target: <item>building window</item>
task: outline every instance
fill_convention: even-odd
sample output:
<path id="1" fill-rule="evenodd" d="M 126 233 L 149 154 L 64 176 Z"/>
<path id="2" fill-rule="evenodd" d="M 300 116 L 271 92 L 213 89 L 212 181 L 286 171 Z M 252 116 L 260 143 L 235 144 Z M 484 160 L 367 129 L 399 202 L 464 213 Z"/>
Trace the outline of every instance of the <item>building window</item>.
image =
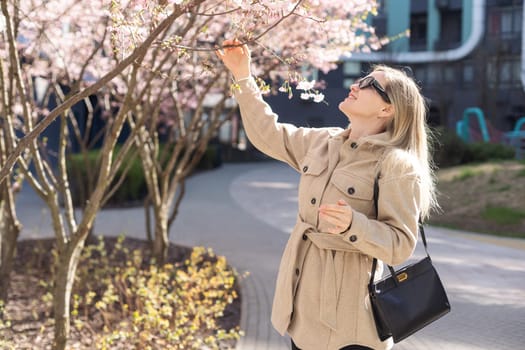
<path id="1" fill-rule="evenodd" d="M 427 13 L 418 13 L 411 15 L 410 24 L 410 51 L 421 51 L 427 49 Z"/>
<path id="2" fill-rule="evenodd" d="M 456 74 L 455 66 L 449 65 L 445 65 L 444 70 L 444 79 L 446 83 L 452 83 L 456 82 L 457 78 L 455 72 Z"/>
<path id="3" fill-rule="evenodd" d="M 429 65 L 427 68 L 427 83 L 431 85 L 440 83 L 441 81 L 441 73 L 439 67 L 436 65 Z"/>
<path id="4" fill-rule="evenodd" d="M 427 77 L 426 70 L 424 66 L 415 66 L 417 67 L 413 67 L 414 75 L 414 77 L 424 85 L 428 85 L 427 82 Z"/>
<path id="5" fill-rule="evenodd" d="M 461 43 L 462 21 L 461 23 L 462 14 L 461 10 L 450 10 L 441 12 L 441 16 L 440 25 L 441 29 L 440 38 L 440 48 L 446 50 L 458 47 Z"/>
<path id="6" fill-rule="evenodd" d="M 348 62 L 344 62 L 343 69 L 343 74 L 346 76 L 359 76 L 361 73 L 361 65 L 359 62 L 355 62 L 347 61 Z"/>
<path id="7" fill-rule="evenodd" d="M 523 14 L 522 10 L 518 9 L 517 11 L 513 12 L 513 32 L 517 33 L 521 33 L 522 32 L 523 20 Z"/>
<path id="8" fill-rule="evenodd" d="M 473 83 L 474 79 L 474 67 L 469 63 L 465 63 L 463 66 L 463 83 L 468 84 L 469 84 Z"/>
<path id="9" fill-rule="evenodd" d="M 513 6 L 512 7 L 498 8 L 493 9 L 489 14 L 489 21 L 488 29 L 489 35 L 503 37 L 510 37 L 520 33 L 522 30 L 522 7 Z"/>
<path id="10" fill-rule="evenodd" d="M 348 62 L 344 62 L 343 67 L 343 87 L 345 88 L 349 88 L 354 82 L 357 78 L 361 77 L 362 74 L 361 63 L 357 62 L 347 61 Z"/>
<path id="11" fill-rule="evenodd" d="M 355 79 L 351 78 L 345 78 L 343 81 L 343 86 L 345 89 L 349 89 L 352 84 L 354 83 Z"/>
<path id="12" fill-rule="evenodd" d="M 520 74 L 521 70 L 521 63 L 519 59 L 505 59 L 500 61 L 494 60 L 488 63 L 487 68 L 487 76 L 488 84 L 490 88 L 515 88 L 521 86 L 521 78 Z"/>

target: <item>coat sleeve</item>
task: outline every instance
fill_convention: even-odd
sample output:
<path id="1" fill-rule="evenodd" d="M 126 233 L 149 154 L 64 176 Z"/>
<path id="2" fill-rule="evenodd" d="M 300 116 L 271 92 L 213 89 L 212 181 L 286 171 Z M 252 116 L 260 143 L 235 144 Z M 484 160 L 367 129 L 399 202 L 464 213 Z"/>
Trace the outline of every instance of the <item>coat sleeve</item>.
<path id="1" fill-rule="evenodd" d="M 351 227 L 341 237 L 353 247 L 366 254 L 376 258 L 392 266 L 400 264 L 407 260 L 413 252 L 417 243 L 420 208 L 420 192 L 421 188 L 418 176 L 414 174 L 407 174 L 379 180 L 378 217 L 372 219 L 361 213 L 354 210 Z"/>
<path id="2" fill-rule="evenodd" d="M 273 158 L 287 163 L 298 171 L 302 160 L 308 151 L 309 145 L 328 138 L 331 129 L 300 128 L 290 124 L 277 122 L 278 116 L 273 112 L 271 108 L 263 99 L 254 79 L 252 78 L 238 82 L 238 87 L 234 93 L 239 106 L 244 128 L 251 143 L 260 151 Z"/>

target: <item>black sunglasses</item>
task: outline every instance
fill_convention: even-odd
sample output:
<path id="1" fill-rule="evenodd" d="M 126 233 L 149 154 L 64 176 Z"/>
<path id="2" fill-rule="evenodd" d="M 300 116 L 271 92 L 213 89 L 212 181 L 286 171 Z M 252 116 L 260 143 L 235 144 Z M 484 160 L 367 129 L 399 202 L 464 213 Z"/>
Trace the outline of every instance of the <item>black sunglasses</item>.
<path id="1" fill-rule="evenodd" d="M 356 82 L 358 85 L 359 89 L 364 89 L 369 87 L 373 87 L 381 97 L 384 101 L 390 104 L 391 102 L 385 90 L 376 79 L 372 76 L 367 76 L 365 77 L 357 80 Z"/>

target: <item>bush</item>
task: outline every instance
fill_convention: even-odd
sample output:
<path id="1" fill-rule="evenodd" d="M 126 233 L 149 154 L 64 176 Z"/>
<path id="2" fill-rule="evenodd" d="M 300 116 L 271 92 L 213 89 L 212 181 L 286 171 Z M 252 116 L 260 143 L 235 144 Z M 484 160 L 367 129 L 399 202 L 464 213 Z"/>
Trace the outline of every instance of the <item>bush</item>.
<path id="1" fill-rule="evenodd" d="M 434 161 L 437 166 L 442 168 L 464 164 L 497 160 L 506 160 L 515 158 L 515 150 L 509 146 L 501 144 L 480 142 L 472 143 L 466 143 L 451 130 L 440 128 L 433 131 L 435 132 L 437 143 L 434 145 L 433 156 Z"/>
<path id="2" fill-rule="evenodd" d="M 447 129 L 439 128 L 433 131 L 435 135 L 435 142 L 433 146 L 433 158 L 435 165 L 441 168 L 453 166 L 461 164 L 467 151 L 467 144 L 453 132 Z"/>
<path id="3" fill-rule="evenodd" d="M 94 187 L 98 173 L 95 172 L 94 178 L 90 178 L 86 168 L 99 169 L 100 150 L 93 150 L 88 152 L 85 157 L 83 154 L 70 154 L 67 162 L 68 172 L 70 179 L 74 206 L 79 206 L 89 198 L 90 192 L 90 188 Z M 124 170 L 129 163 L 129 168 L 122 183 L 106 204 L 113 205 L 122 205 L 132 203 L 143 200 L 147 194 L 147 188 L 140 158 L 137 155 L 132 157 L 128 156 L 125 160 L 122 168 L 118 171 L 115 179 L 112 185 L 121 177 Z"/>
<path id="4" fill-rule="evenodd" d="M 129 166 L 128 172 L 126 174 L 123 181 L 106 204 L 112 206 L 120 206 L 133 205 L 144 200 L 148 192 L 141 160 L 138 154 L 134 156 L 128 156 L 124 162 L 122 167 L 118 172 L 113 184 L 120 178 L 125 168 Z M 69 155 L 67 163 L 68 171 L 70 178 L 70 186 L 72 190 L 73 202 L 75 206 L 79 206 L 88 199 L 90 193 L 89 189 L 94 187 L 94 183 L 98 174 L 95 171 L 94 178 L 89 179 L 87 168 L 98 169 L 100 156 L 100 150 L 93 150 L 88 152 L 85 157 L 83 154 L 73 154 Z M 221 151 L 220 145 L 214 144 L 209 144 L 202 158 L 196 168 L 199 170 L 208 170 L 218 167 L 222 164 Z"/>
<path id="5" fill-rule="evenodd" d="M 121 235 L 112 248 L 107 248 L 105 242 L 101 236 L 97 245 L 87 246 L 83 251 L 78 268 L 71 301 L 72 322 L 77 332 L 93 334 L 89 341 L 94 349 L 219 349 L 221 344 L 236 342 L 242 334 L 238 328 L 224 329 L 219 321 L 225 314 L 226 308 L 238 298 L 236 290 L 236 273 L 228 266 L 225 258 L 214 254 L 211 250 L 200 247 L 193 248 L 176 261 L 160 266 L 149 260 L 141 249 L 129 250 L 124 243 L 124 239 Z M 40 284 L 46 286 L 49 291 L 44 300 L 50 306 L 52 285 L 42 280 Z M 52 269 L 50 279 L 54 280 Z"/>
<path id="6" fill-rule="evenodd" d="M 507 145 L 494 143 L 483 143 L 479 142 L 477 143 L 472 143 L 467 145 L 467 152 L 464 154 L 463 163 L 484 162 L 494 160 L 505 160 L 514 159 L 515 155 L 515 150 Z"/>

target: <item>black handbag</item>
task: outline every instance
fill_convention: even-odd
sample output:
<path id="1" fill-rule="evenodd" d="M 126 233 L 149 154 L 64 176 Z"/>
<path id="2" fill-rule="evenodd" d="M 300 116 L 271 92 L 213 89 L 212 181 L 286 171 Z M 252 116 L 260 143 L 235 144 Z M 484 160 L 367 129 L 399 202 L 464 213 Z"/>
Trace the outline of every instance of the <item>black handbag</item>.
<path id="1" fill-rule="evenodd" d="M 436 270 L 433 265 L 427 249 L 427 244 L 421 219 L 418 226 L 427 256 L 418 262 L 405 266 L 397 271 L 389 264 L 390 275 L 374 283 L 374 278 L 377 265 L 377 259 L 373 258 L 371 276 L 368 288 L 374 317 L 379 338 L 383 341 L 391 337 L 396 344 L 446 314 L 450 311 L 450 306 L 446 292 Z M 374 184 L 374 202 L 377 216 L 378 210 L 378 197 L 379 191 L 378 178 L 376 177 Z"/>

